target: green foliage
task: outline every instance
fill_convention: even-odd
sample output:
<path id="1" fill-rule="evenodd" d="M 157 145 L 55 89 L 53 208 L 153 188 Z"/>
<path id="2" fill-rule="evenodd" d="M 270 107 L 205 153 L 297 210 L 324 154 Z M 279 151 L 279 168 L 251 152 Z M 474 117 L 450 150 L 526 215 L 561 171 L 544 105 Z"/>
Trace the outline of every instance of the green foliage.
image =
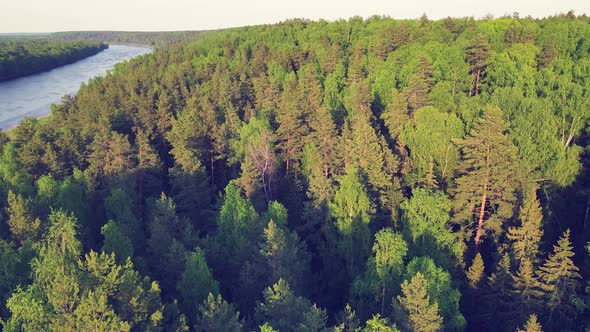
<path id="1" fill-rule="evenodd" d="M 287 282 L 280 278 L 278 282 L 264 291 L 264 301 L 257 306 L 256 313 L 259 321 L 265 321 L 280 331 L 299 331 L 301 327 L 305 326 L 312 331 L 321 331 L 327 319 L 325 311 L 319 309 L 304 298 L 294 295 L 291 290 Z"/>
<path id="2" fill-rule="evenodd" d="M 298 293 L 306 293 L 307 291 L 305 286 L 309 277 L 309 267 L 311 258 L 304 243 L 295 232 L 291 232 L 284 226 L 278 225 L 271 219 L 264 231 L 264 241 L 262 242 L 260 252 L 266 261 L 270 271 L 270 280 L 272 284 L 282 278 Z"/>
<path id="3" fill-rule="evenodd" d="M 27 240 L 36 240 L 41 228 L 41 221 L 33 216 L 31 212 L 31 201 L 22 197 L 22 196 L 15 194 L 9 189 L 7 201 L 8 205 L 6 209 L 6 213 L 8 217 L 7 223 L 15 239 L 22 243 Z"/>
<path id="4" fill-rule="evenodd" d="M 511 17 L 396 20 L 380 16 L 332 21 L 288 20 L 278 24 L 211 31 L 147 33 L 81 32 L 57 34 L 49 38 L 64 39 L 89 36 L 102 40 L 176 45 L 117 65 L 109 74 L 89 80 L 73 97 L 66 96 L 43 121 L 30 118 L 0 136 L 0 203 L 3 213 L 0 228 L 0 308 L 4 331 L 73 330 L 189 331 L 237 331 L 253 329 L 315 331 L 461 330 L 514 330 L 521 326 L 538 331 L 533 314 L 549 331 L 587 326 L 588 290 L 581 287 L 587 277 L 580 243 L 587 243 L 588 133 L 590 98 L 590 28 L 587 17 L 570 13 L 541 19 Z M 28 51 L 0 47 L 0 73 L 3 62 Z M 570 227 L 573 238 L 562 237 L 550 255 L 546 244 Z M 2 37 L 0 43 L 15 44 L 22 38 Z"/>
<path id="5" fill-rule="evenodd" d="M 107 48 L 107 44 L 96 41 L 61 41 L 45 38 L 24 39 L 8 38 L 1 38 L 0 43 L 0 81 L 11 79 L 36 73 L 48 70 L 74 62 L 95 54 Z"/>
<path id="6" fill-rule="evenodd" d="M 437 302 L 431 303 L 426 288 L 426 281 L 423 275 L 419 272 L 412 277 L 410 282 L 406 281 L 401 285 L 403 296 L 398 296 L 398 300 L 406 312 L 413 331 L 420 331 L 424 332 L 429 331 L 441 331 L 443 320 L 439 313 Z"/>
<path id="7" fill-rule="evenodd" d="M 175 271 L 183 270 L 185 259 L 185 255 L 189 248 L 194 245 L 193 229 L 186 219 L 179 218 L 176 214 L 174 201 L 162 193 L 161 198 L 151 204 L 151 217 L 148 224 L 149 236 L 147 240 L 147 252 L 150 254 L 149 261 L 151 267 L 158 280 L 162 281 L 162 287 L 167 290 L 174 289 L 180 276 Z"/>
<path id="8" fill-rule="evenodd" d="M 366 322 L 366 327 L 361 331 L 366 332 L 393 332 L 400 331 L 396 328 L 395 324 L 390 324 L 387 318 L 383 318 L 378 314 L 374 315 L 371 319 Z"/>
<path id="9" fill-rule="evenodd" d="M 128 330 L 132 327 L 144 330 L 151 330 L 158 327 L 163 307 L 159 297 L 160 290 L 157 283 L 150 283 L 149 279 L 140 277 L 129 260 L 122 266 L 116 264 L 113 255 L 90 252 L 83 260 L 79 260 L 80 252 L 80 244 L 76 238 L 76 219 L 62 211 L 55 211 L 49 217 L 51 225 L 46 236 L 40 246 L 39 257 L 34 259 L 32 264 L 34 277 L 33 284 L 24 289 L 18 289 L 8 301 L 7 305 L 12 315 L 4 326 L 9 331 L 26 329 L 45 330 L 59 329 L 68 331 L 89 329 L 108 330 Z"/>
<path id="10" fill-rule="evenodd" d="M 328 203 L 331 216 L 336 220 L 336 227 L 340 236 L 340 240 L 339 244 L 342 255 L 347 263 L 348 272 L 351 276 L 355 274 L 358 269 L 358 265 L 365 260 L 369 249 L 369 236 L 368 224 L 371 220 L 371 214 L 373 210 L 373 206 L 361 182 L 356 169 L 351 169 L 341 178 L 339 187 L 335 194 L 333 201 Z"/>
<path id="11" fill-rule="evenodd" d="M 227 331 L 232 332 L 237 332 L 242 331 L 243 322 L 239 318 L 239 312 L 236 312 L 235 307 L 222 299 L 221 295 L 217 295 L 217 297 L 210 293 L 207 298 L 207 299 L 203 305 L 199 306 L 200 316 L 199 324 L 194 328 L 198 331 L 202 331 L 223 332 Z"/>
<path id="12" fill-rule="evenodd" d="M 417 182 L 425 183 L 435 187 L 443 181 L 447 181 L 452 177 L 459 158 L 457 147 L 453 144 L 452 140 L 463 137 L 463 125 L 459 119 L 453 114 L 449 114 L 443 113 L 432 107 L 425 107 L 416 111 L 413 115 L 413 120 L 407 122 L 402 129 L 400 138 L 409 148 L 417 174 Z"/>
<path id="13" fill-rule="evenodd" d="M 425 188 L 417 188 L 413 190 L 411 199 L 402 202 L 401 207 L 408 232 L 414 244 L 417 248 L 416 252 L 419 253 L 427 254 L 434 250 L 435 253 L 445 250 L 451 253 L 458 258 L 462 256 L 462 247 L 456 233 L 451 230 L 450 220 L 451 202 L 445 194 L 441 191 L 435 191 Z M 439 261 L 443 261 L 448 259 L 445 255 L 441 255 Z M 434 257 L 440 256 L 435 254 Z"/>
<path id="14" fill-rule="evenodd" d="M 108 220 L 110 221 L 101 228 L 101 233 L 104 237 L 104 243 L 103 241 L 102 251 L 109 253 L 114 253 L 117 263 L 120 264 L 124 263 L 127 259 L 133 257 L 133 246 L 130 239 L 126 235 L 121 229 L 121 228 L 114 220 Z"/>
<path id="15" fill-rule="evenodd" d="M 515 148 L 506 133 L 507 125 L 502 118 L 502 113 L 499 108 L 487 106 L 479 120 L 466 139 L 460 141 L 464 161 L 459 169 L 459 176 L 456 181 L 457 185 L 454 196 L 454 207 L 455 217 L 469 231 L 475 230 L 474 243 L 478 245 L 486 230 L 498 233 L 502 230 L 502 224 L 505 219 L 512 216 L 513 204 L 515 200 L 514 193 L 518 178 L 514 179 L 514 175 L 518 170 L 516 163 Z"/>
<path id="16" fill-rule="evenodd" d="M 251 237 L 258 227 L 258 214 L 249 201 L 242 197 L 240 188 L 230 183 L 225 189 L 225 195 L 223 204 L 219 213 L 218 222 L 218 229 L 217 236 L 220 242 L 224 244 L 228 249 L 237 252 L 246 246 Z"/>
<path id="17" fill-rule="evenodd" d="M 548 314 L 548 318 L 545 324 L 548 326 L 554 326 L 555 322 L 553 319 L 559 320 L 562 324 L 570 324 L 575 317 L 576 313 L 572 301 L 578 287 L 580 277 L 578 268 L 571 259 L 574 255 L 569 237 L 570 237 L 570 232 L 568 228 L 559 239 L 557 244 L 553 248 L 553 252 L 539 269 L 538 274 L 546 303 L 545 308 Z"/>
<path id="18" fill-rule="evenodd" d="M 514 257 L 520 262 L 524 260 L 527 260 L 531 262 L 536 262 L 539 249 L 539 245 L 543 234 L 542 228 L 542 211 L 538 200 L 536 196 L 536 190 L 531 190 L 527 195 L 524 202 L 519 211 L 519 218 L 521 222 L 521 226 L 517 228 L 515 227 L 510 227 L 506 236 L 513 242 Z"/>
<path id="19" fill-rule="evenodd" d="M 433 260 L 428 257 L 416 257 L 408 263 L 404 277 L 406 281 L 411 281 L 419 273 L 425 278 L 425 288 L 431 303 L 437 303 L 439 306 L 439 312 L 445 323 L 444 329 L 454 331 L 460 331 L 464 329 L 466 324 L 465 319 L 459 309 L 459 304 L 461 293 L 454 287 L 450 273 L 436 266 Z"/>
<path id="20" fill-rule="evenodd" d="M 396 290 L 398 290 L 404 268 L 404 261 L 406 257 L 408 249 L 407 244 L 399 233 L 395 233 L 391 228 L 386 228 L 379 231 L 375 236 L 374 244 L 372 249 L 373 254 L 368 260 L 365 274 L 356 280 L 353 285 L 353 294 L 363 316 L 374 311 L 379 311 L 381 315 L 385 315 L 390 310 L 386 306 Z"/>
<path id="21" fill-rule="evenodd" d="M 479 288 L 482 279 L 485 275 L 484 267 L 484 263 L 480 253 L 477 253 L 470 266 L 468 270 L 466 275 L 469 282 L 470 287 L 475 289 Z"/>
<path id="22" fill-rule="evenodd" d="M 177 287 L 181 300 L 181 307 L 188 316 L 190 321 L 196 320 L 198 306 L 202 303 L 207 300 L 208 295 L 216 296 L 219 292 L 218 284 L 208 267 L 204 253 L 199 247 L 195 251 L 188 254 L 185 264 L 185 268 L 178 283 Z"/>
<path id="23" fill-rule="evenodd" d="M 542 327 L 538 321 L 537 315 L 533 314 L 531 314 L 524 327 L 524 329 L 518 329 L 517 332 L 542 332 Z"/>

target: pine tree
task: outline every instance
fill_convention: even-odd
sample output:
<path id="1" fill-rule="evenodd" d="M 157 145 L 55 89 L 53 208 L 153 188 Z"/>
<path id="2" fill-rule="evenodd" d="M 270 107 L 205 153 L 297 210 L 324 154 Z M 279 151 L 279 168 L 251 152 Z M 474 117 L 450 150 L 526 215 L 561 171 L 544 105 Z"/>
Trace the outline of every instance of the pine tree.
<path id="1" fill-rule="evenodd" d="M 480 84 L 482 73 L 488 65 L 488 59 L 490 55 L 490 46 L 485 36 L 480 34 L 472 41 L 471 45 L 467 48 L 466 52 L 466 56 L 467 60 L 470 65 L 470 71 L 474 76 L 474 87 L 470 91 L 470 95 L 476 95 L 480 93 Z"/>
<path id="2" fill-rule="evenodd" d="M 521 222 L 521 227 L 511 227 L 508 229 L 507 238 L 514 242 L 512 246 L 516 260 L 520 262 L 528 259 L 531 262 L 536 262 L 538 253 L 540 240 L 543 234 L 541 221 L 543 217 L 541 208 L 535 190 L 531 190 L 527 195 L 519 213 L 519 218 Z"/>
<path id="3" fill-rule="evenodd" d="M 212 192 L 211 194 L 210 180 L 205 169 L 202 165 L 200 161 L 196 160 L 189 169 L 178 166 L 178 164 L 169 169 L 169 178 L 171 190 L 171 194 L 176 204 L 178 215 L 189 219 L 195 227 L 204 232 L 210 231 L 213 227 L 213 221 L 209 216 Z"/>
<path id="4" fill-rule="evenodd" d="M 133 245 L 131 253 L 137 248 L 142 248 L 145 242 L 145 231 L 142 224 L 135 215 L 133 211 L 133 204 L 132 199 L 127 192 L 119 188 L 111 190 L 109 196 L 104 199 L 104 205 L 106 217 L 114 222 L 121 233 L 121 238 L 124 237 L 130 239 Z M 103 231 L 105 238 L 103 248 L 105 251 L 107 247 L 117 254 L 117 259 L 120 259 L 118 250 L 114 248 L 122 249 L 119 239 L 118 231 L 114 228 L 109 230 L 108 222 L 103 228 L 108 228 Z M 111 248 L 111 240 L 107 240 L 107 236 L 113 240 Z M 113 234 L 106 235 L 113 230 Z M 126 257 L 121 258 L 126 259 Z"/>
<path id="5" fill-rule="evenodd" d="M 305 324 L 310 322 L 311 315 L 315 316 L 320 315 L 320 321 L 326 321 L 325 311 L 318 312 L 318 308 L 313 305 L 305 298 L 294 295 L 287 282 L 280 278 L 278 282 L 264 290 L 264 301 L 258 304 L 256 311 L 256 317 L 259 322 L 267 322 L 276 329 L 287 332 L 292 331 L 301 331 L 300 327 Z M 316 322 L 318 321 L 316 316 Z"/>
<path id="6" fill-rule="evenodd" d="M 17 239 L 21 244 L 26 240 L 30 240 L 35 241 L 37 238 L 41 229 L 41 222 L 39 218 L 35 218 L 32 214 L 31 207 L 31 201 L 22 197 L 21 195 L 16 194 L 11 190 L 9 190 L 7 200 L 8 206 L 5 210 L 8 217 L 7 223 L 15 239 Z"/>
<path id="7" fill-rule="evenodd" d="M 537 315 L 533 314 L 531 314 L 528 319 L 524 327 L 524 329 L 518 329 L 517 332 L 543 332 L 541 324 L 538 321 Z"/>
<path id="8" fill-rule="evenodd" d="M 442 329 L 443 320 L 439 313 L 438 304 L 436 303 L 431 304 L 426 289 L 426 281 L 422 273 L 419 272 L 414 275 L 409 283 L 407 280 L 401 285 L 403 296 L 396 297 L 407 313 L 413 330 L 419 332 L 438 331 Z"/>
<path id="9" fill-rule="evenodd" d="M 95 293 L 91 289 L 84 298 L 83 298 L 74 312 L 74 329 L 78 331 L 102 331 L 109 332 L 130 331 L 130 324 L 121 320 L 112 308 L 107 302 L 108 300 L 106 295 L 98 289 Z"/>
<path id="10" fill-rule="evenodd" d="M 467 222 L 466 229 L 471 231 L 473 222 L 476 222 L 474 244 L 478 246 L 485 231 L 489 230 L 500 232 L 503 221 L 511 216 L 514 202 L 515 178 L 516 149 L 506 133 L 508 126 L 503 120 L 501 110 L 496 107 L 486 106 L 482 116 L 467 138 L 459 141 L 463 156 L 463 161 L 459 168 L 459 176 L 456 181 L 457 187 L 454 191 L 454 206 L 455 218 L 460 222 Z"/>
<path id="11" fill-rule="evenodd" d="M 285 163 L 285 168 L 287 173 L 291 172 L 293 167 L 292 162 L 299 160 L 302 149 L 305 143 L 304 139 L 309 133 L 308 119 L 309 115 L 307 108 L 302 107 L 305 99 L 300 99 L 300 95 L 297 78 L 295 74 L 291 73 L 284 84 L 284 90 L 282 94 L 282 99 L 277 114 L 277 121 L 279 125 L 277 132 L 280 140 L 279 145 L 283 153 Z"/>
<path id="12" fill-rule="evenodd" d="M 209 294 L 207 299 L 203 305 L 199 306 L 200 315 L 199 324 L 195 328 L 196 331 L 205 332 L 242 332 L 243 323 L 239 317 L 239 312 L 236 311 L 233 305 L 222 299 L 221 294 L 216 297 L 212 294 Z"/>
<path id="13" fill-rule="evenodd" d="M 174 291 L 179 276 L 176 271 L 183 271 L 185 255 L 188 248 L 192 247 L 194 239 L 193 229 L 186 219 L 179 218 L 176 214 L 176 207 L 172 199 L 162 193 L 160 198 L 152 203 L 148 227 L 149 233 L 149 237 L 147 241 L 147 251 L 149 254 L 149 263 L 155 277 L 162 282 L 162 286 L 165 291 Z"/>
<path id="14" fill-rule="evenodd" d="M 479 288 L 482 278 L 485 274 L 484 269 L 484 263 L 481 255 L 482 254 L 478 253 L 473 260 L 471 265 L 468 270 L 467 274 L 467 278 L 469 282 L 470 287 L 474 289 Z"/>
<path id="15" fill-rule="evenodd" d="M 355 312 L 348 303 L 345 307 L 337 316 L 337 324 L 334 329 L 335 332 L 360 332 L 361 328 L 360 327 L 360 322 Z"/>
<path id="16" fill-rule="evenodd" d="M 555 43 L 552 38 L 549 38 L 543 46 L 542 49 L 537 58 L 538 64 L 538 69 L 544 68 L 548 66 L 556 57 L 558 53 L 558 52 L 556 48 Z"/>
<path id="17" fill-rule="evenodd" d="M 554 245 L 553 252 L 540 268 L 538 274 L 544 294 L 545 304 L 548 313 L 546 322 L 547 326 L 558 327 L 569 327 L 576 315 L 576 311 L 571 300 L 576 294 L 577 289 L 579 285 L 580 274 L 578 273 L 579 269 L 571 259 L 574 255 L 573 248 L 569 239 L 570 233 L 568 228 L 559 239 L 557 245 Z"/>
<path id="18" fill-rule="evenodd" d="M 162 174 L 162 164 L 156 150 L 151 146 L 149 137 L 143 129 L 137 127 L 135 141 L 137 157 L 137 184 L 136 182 L 139 202 L 144 202 L 145 198 L 157 194 L 162 186 L 162 182 L 161 178 Z"/>

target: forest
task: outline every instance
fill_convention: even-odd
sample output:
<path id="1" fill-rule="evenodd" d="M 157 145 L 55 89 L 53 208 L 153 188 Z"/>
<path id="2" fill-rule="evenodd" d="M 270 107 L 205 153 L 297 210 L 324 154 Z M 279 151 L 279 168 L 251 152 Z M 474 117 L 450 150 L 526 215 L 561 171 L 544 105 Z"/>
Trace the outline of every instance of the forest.
<path id="1" fill-rule="evenodd" d="M 36 37 L 25 37 L 5 36 L 0 38 L 0 81 L 12 79 L 45 71 L 78 61 L 89 56 L 96 54 L 109 47 L 108 45 L 100 42 L 87 40 L 85 41 L 74 41 L 68 42 Z"/>
<path id="2" fill-rule="evenodd" d="M 49 35 L 49 38 L 67 41 L 94 40 L 107 43 L 122 44 L 131 44 L 144 45 L 159 48 L 165 48 L 174 46 L 198 39 L 204 34 L 212 31 L 164 31 L 146 32 L 140 31 L 136 32 L 130 31 L 68 31 L 66 32 L 56 32 Z"/>
<path id="3" fill-rule="evenodd" d="M 18 127 L 0 134 L 0 313 L 3 331 L 581 331 L 590 327 L 590 18 L 569 13 L 540 19 L 515 15 L 498 18 L 462 18 L 397 20 L 379 16 L 334 21 L 294 19 L 276 24 L 225 29 L 119 64 L 105 76 L 89 80 L 75 96 L 65 96 L 44 121 L 26 118 Z"/>

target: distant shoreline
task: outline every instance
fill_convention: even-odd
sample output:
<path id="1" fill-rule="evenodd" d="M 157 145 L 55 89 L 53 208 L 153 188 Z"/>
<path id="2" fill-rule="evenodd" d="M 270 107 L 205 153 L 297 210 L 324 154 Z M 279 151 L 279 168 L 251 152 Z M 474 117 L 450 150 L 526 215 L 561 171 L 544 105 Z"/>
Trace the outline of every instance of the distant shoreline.
<path id="1" fill-rule="evenodd" d="M 140 44 L 134 43 L 128 43 L 112 42 L 114 43 L 109 42 L 105 42 L 106 44 L 111 45 L 115 45 L 132 46 L 148 48 L 153 51 L 155 50 L 155 47 L 151 45 Z"/>
<path id="2" fill-rule="evenodd" d="M 51 109 L 51 105 L 47 112 L 47 113 L 40 115 L 36 115 L 26 116 L 22 118 L 19 122 L 7 128 L 1 129 L 2 132 L 9 133 L 15 128 L 19 126 L 24 118 L 33 118 L 37 120 L 42 120 L 50 118 L 52 116 Z M 109 46 L 113 45 L 114 46 L 120 45 L 121 46 L 126 46 L 139 47 L 143 48 L 148 49 L 152 52 L 154 51 L 154 47 L 149 46 L 149 45 L 129 43 L 113 43 L 103 42 Z M 79 89 L 72 95 L 74 96 L 78 93 Z M 57 105 L 61 102 L 57 101 L 59 102 L 52 104 L 53 105 Z M 149 54 L 148 52 L 144 54 Z M 123 60 L 119 62 L 126 61 Z M 34 73 L 30 75 L 35 75 Z M 99 53 L 92 55 L 93 56 Z M 70 64 L 66 64 L 66 66 Z M 25 77 L 27 76 L 22 76 Z M 68 94 L 63 94 L 66 95 Z"/>

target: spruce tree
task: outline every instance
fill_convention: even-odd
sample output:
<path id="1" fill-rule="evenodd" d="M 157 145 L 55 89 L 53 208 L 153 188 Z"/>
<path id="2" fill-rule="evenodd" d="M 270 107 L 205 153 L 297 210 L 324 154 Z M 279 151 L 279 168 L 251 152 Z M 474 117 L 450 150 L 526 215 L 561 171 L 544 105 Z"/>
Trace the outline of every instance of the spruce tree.
<path id="1" fill-rule="evenodd" d="M 484 301 L 475 309 L 484 319 L 486 324 L 491 330 L 506 329 L 506 319 L 511 315 L 512 293 L 512 287 L 513 279 L 510 270 L 510 255 L 503 253 L 494 273 L 488 277 L 488 284 L 482 295 Z"/>
<path id="2" fill-rule="evenodd" d="M 469 231 L 475 228 L 474 243 L 478 246 L 486 230 L 501 232 L 503 220 L 512 216 L 513 204 L 515 200 L 514 192 L 516 184 L 514 179 L 516 158 L 516 150 L 510 138 L 506 133 L 508 126 L 502 118 L 502 112 L 498 107 L 486 106 L 479 121 L 474 127 L 467 138 L 459 141 L 464 161 L 459 165 L 459 176 L 456 181 L 457 187 L 454 191 L 454 207 L 455 219 L 462 224 Z"/>
<path id="3" fill-rule="evenodd" d="M 413 330 L 417 332 L 429 332 L 438 331 L 442 329 L 443 320 L 439 313 L 438 303 L 431 304 L 426 287 L 427 286 L 426 281 L 422 273 L 417 272 L 412 278 L 410 282 L 406 280 L 401 286 L 403 296 L 396 297 L 407 313 Z"/>
<path id="4" fill-rule="evenodd" d="M 519 269 L 513 277 L 513 286 L 514 300 L 512 313 L 515 318 L 515 325 L 524 320 L 529 315 L 537 310 L 541 306 L 543 293 L 541 289 L 541 285 L 533 269 L 532 263 L 528 260 L 523 260 L 520 265 Z"/>
<path id="5" fill-rule="evenodd" d="M 557 245 L 554 245 L 553 252 L 540 268 L 538 274 L 544 294 L 545 304 L 547 315 L 546 325 L 553 327 L 559 326 L 564 327 L 570 326 L 577 313 L 575 308 L 571 300 L 576 294 L 577 289 L 579 285 L 580 274 L 578 273 L 579 269 L 571 259 L 574 255 L 573 248 L 570 241 L 570 232 L 568 228 L 559 239 Z"/>
<path id="6" fill-rule="evenodd" d="M 467 278 L 469 282 L 469 286 L 474 289 L 479 288 L 481 281 L 484 276 L 484 263 L 481 255 L 482 254 L 478 253 L 473 260 L 472 263 L 467 272 Z"/>
<path id="7" fill-rule="evenodd" d="M 537 315 L 533 314 L 531 314 L 528 319 L 524 327 L 524 329 L 518 329 L 517 332 L 543 332 L 541 324 L 538 321 Z"/>
<path id="8" fill-rule="evenodd" d="M 515 259 L 519 262 L 526 260 L 533 262 L 537 261 L 537 256 L 539 249 L 539 244 L 543 234 L 541 221 L 543 217 L 542 212 L 535 190 L 531 190 L 527 195 L 519 213 L 519 218 L 521 222 L 521 227 L 511 227 L 508 229 L 507 238 L 514 242 L 512 245 Z"/>

